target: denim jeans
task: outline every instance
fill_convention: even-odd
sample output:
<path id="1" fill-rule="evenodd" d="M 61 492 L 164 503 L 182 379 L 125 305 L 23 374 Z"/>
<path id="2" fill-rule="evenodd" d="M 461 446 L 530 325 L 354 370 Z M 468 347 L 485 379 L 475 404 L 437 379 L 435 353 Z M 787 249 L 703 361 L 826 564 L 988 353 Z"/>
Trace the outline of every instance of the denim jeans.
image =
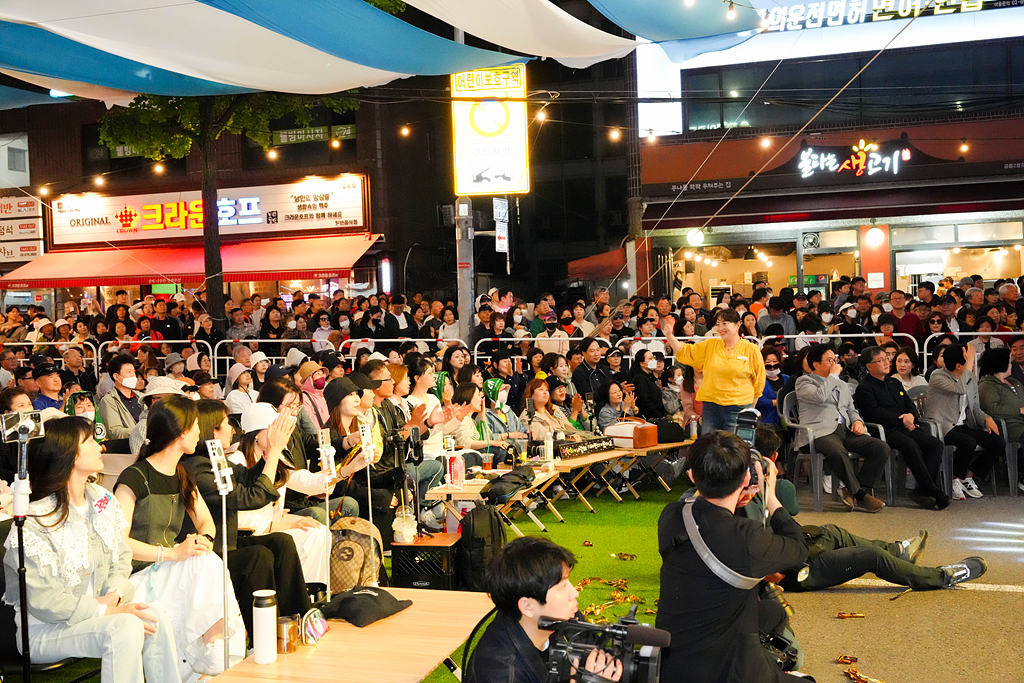
<path id="1" fill-rule="evenodd" d="M 721 430 L 734 433 L 737 426 L 737 419 L 739 412 L 749 407 L 748 405 L 721 405 L 705 401 L 703 407 L 701 418 L 701 435 L 706 434 L 712 431 Z"/>

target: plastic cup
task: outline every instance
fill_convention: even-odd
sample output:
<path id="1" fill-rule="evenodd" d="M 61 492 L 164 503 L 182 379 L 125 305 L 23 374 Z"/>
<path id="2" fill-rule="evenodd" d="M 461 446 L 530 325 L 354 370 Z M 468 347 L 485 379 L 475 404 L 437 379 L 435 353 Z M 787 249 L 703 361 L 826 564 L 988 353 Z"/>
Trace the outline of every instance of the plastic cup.
<path id="1" fill-rule="evenodd" d="M 487 453 L 482 454 L 482 470 L 493 470 L 493 454 Z"/>

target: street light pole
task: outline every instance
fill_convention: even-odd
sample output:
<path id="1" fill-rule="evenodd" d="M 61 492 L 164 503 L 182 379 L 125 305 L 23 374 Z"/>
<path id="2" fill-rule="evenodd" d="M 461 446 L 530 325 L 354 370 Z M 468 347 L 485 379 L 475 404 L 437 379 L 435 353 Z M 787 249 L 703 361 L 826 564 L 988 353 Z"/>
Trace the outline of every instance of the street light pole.
<path id="1" fill-rule="evenodd" d="M 471 197 L 461 195 L 456 202 L 456 246 L 459 328 L 459 339 L 468 339 L 473 325 L 474 305 L 474 291 L 475 277 L 473 237 L 473 209 Z"/>

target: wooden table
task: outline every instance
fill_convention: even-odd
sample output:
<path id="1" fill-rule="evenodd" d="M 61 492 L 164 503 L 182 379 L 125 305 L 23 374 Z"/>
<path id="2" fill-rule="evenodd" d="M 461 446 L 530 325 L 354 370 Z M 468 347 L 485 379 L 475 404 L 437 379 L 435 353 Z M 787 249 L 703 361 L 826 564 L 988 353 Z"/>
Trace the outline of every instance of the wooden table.
<path id="1" fill-rule="evenodd" d="M 520 537 L 524 535 L 515 524 L 511 514 L 517 510 L 526 513 L 529 517 L 541 530 L 547 532 L 546 528 L 529 507 L 529 503 L 538 495 L 543 495 L 543 491 L 558 477 L 557 472 L 545 472 L 535 468 L 535 479 L 529 486 L 525 486 L 496 508 L 503 521 Z M 481 491 L 488 482 L 488 479 L 468 479 L 462 488 L 443 485 L 429 489 L 424 495 L 424 499 L 442 501 L 447 509 L 457 518 L 460 514 L 458 508 L 453 505 L 453 501 L 483 501 Z M 555 515 L 562 521 L 561 516 L 552 508 Z"/>
<path id="2" fill-rule="evenodd" d="M 322 683 L 415 683 L 422 680 L 463 643 L 479 620 L 494 607 L 490 599 L 485 593 L 387 588 L 398 600 L 409 599 L 414 603 L 404 611 L 360 629 L 343 621 L 330 621 L 330 630 L 316 646 L 299 645 L 297 652 L 281 655 L 272 664 L 258 665 L 251 656 L 217 677 L 218 681 Z"/>
<path id="3" fill-rule="evenodd" d="M 555 461 L 555 469 L 559 476 L 563 489 L 551 499 L 553 503 L 563 495 L 568 496 L 570 490 L 576 493 L 577 497 L 591 513 L 596 512 L 584 495 L 591 487 L 601 481 L 603 485 L 601 490 L 608 489 L 618 501 L 622 502 L 621 498 L 605 477 L 605 476 L 620 459 L 629 455 L 629 451 L 622 449 L 614 449 L 609 451 Z M 595 481 L 581 490 L 578 485 L 579 481 L 589 474 Z M 599 471 L 593 471 L 594 466 L 604 463 L 604 468 Z M 577 474 L 572 475 L 572 470 L 578 470 Z"/>
<path id="4" fill-rule="evenodd" d="M 671 492 L 671 488 L 654 469 L 671 451 L 691 445 L 696 439 L 687 439 L 686 441 L 665 443 L 643 448 L 629 449 L 627 455 L 619 460 L 620 472 L 624 472 L 630 467 L 634 465 L 641 470 L 641 476 L 631 484 L 625 476 L 620 475 L 615 478 L 624 483 L 637 500 L 640 496 L 633 487 L 650 476 L 654 477 L 667 492 Z M 645 464 L 642 459 L 653 453 L 660 453 L 661 457 L 650 465 Z M 595 495 L 599 496 L 604 489 L 600 489 Z M 608 489 L 614 493 L 613 489 Z"/>

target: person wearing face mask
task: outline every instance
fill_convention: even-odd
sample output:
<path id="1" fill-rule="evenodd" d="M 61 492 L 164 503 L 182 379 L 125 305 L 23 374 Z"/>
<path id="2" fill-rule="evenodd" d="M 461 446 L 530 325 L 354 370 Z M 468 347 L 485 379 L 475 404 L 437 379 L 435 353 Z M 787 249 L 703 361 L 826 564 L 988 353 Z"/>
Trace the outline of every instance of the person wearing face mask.
<path id="1" fill-rule="evenodd" d="M 630 381 L 633 386 L 636 397 L 636 405 L 641 415 L 648 420 L 652 420 L 666 416 L 666 410 L 661 397 L 661 389 L 655 381 L 658 362 L 653 353 L 647 350 L 643 350 L 635 356 Z"/>
<path id="2" fill-rule="evenodd" d="M 324 390 L 327 383 L 325 370 L 317 363 L 311 360 L 303 363 L 299 369 L 299 378 L 303 396 L 303 406 L 306 412 L 313 421 L 318 430 L 329 426 L 330 414 L 327 402 L 324 396 Z"/>
<path id="3" fill-rule="evenodd" d="M 96 410 L 96 400 L 94 394 L 88 391 L 77 391 L 69 394 L 65 400 L 62 412 L 70 416 L 77 416 L 85 418 L 93 425 L 94 439 L 101 444 L 107 441 L 107 430 Z"/>
<path id="4" fill-rule="evenodd" d="M 570 328 L 574 332 L 579 332 L 573 324 L 571 310 L 564 306 L 559 312 L 558 316 L 544 320 L 544 329 L 541 333 L 536 335 L 539 339 L 535 343 L 536 347 L 547 353 L 553 353 L 564 355 L 568 352 L 570 335 L 566 328 Z"/>
<path id="5" fill-rule="evenodd" d="M 778 431 L 782 431 L 781 422 L 778 411 L 778 392 L 783 389 L 789 379 L 788 375 L 782 374 L 781 365 L 781 353 L 773 347 L 767 346 L 761 352 L 765 368 L 766 380 L 764 389 L 756 404 L 756 408 L 761 414 L 762 423 Z"/>
<path id="6" fill-rule="evenodd" d="M 115 386 L 114 391 L 103 396 L 99 402 L 98 410 L 103 421 L 106 425 L 110 439 L 128 439 L 142 414 L 143 407 L 135 391 L 141 383 L 136 374 L 132 357 L 125 355 L 114 356 L 108 364 L 108 371 Z"/>
<path id="7" fill-rule="evenodd" d="M 841 306 L 838 311 L 839 323 L 838 330 L 841 335 L 863 334 L 867 331 L 858 322 L 859 319 L 856 305 L 851 303 L 846 303 Z M 844 338 L 841 341 L 853 343 L 856 346 L 858 354 L 864 343 L 864 338 L 860 337 Z"/>

